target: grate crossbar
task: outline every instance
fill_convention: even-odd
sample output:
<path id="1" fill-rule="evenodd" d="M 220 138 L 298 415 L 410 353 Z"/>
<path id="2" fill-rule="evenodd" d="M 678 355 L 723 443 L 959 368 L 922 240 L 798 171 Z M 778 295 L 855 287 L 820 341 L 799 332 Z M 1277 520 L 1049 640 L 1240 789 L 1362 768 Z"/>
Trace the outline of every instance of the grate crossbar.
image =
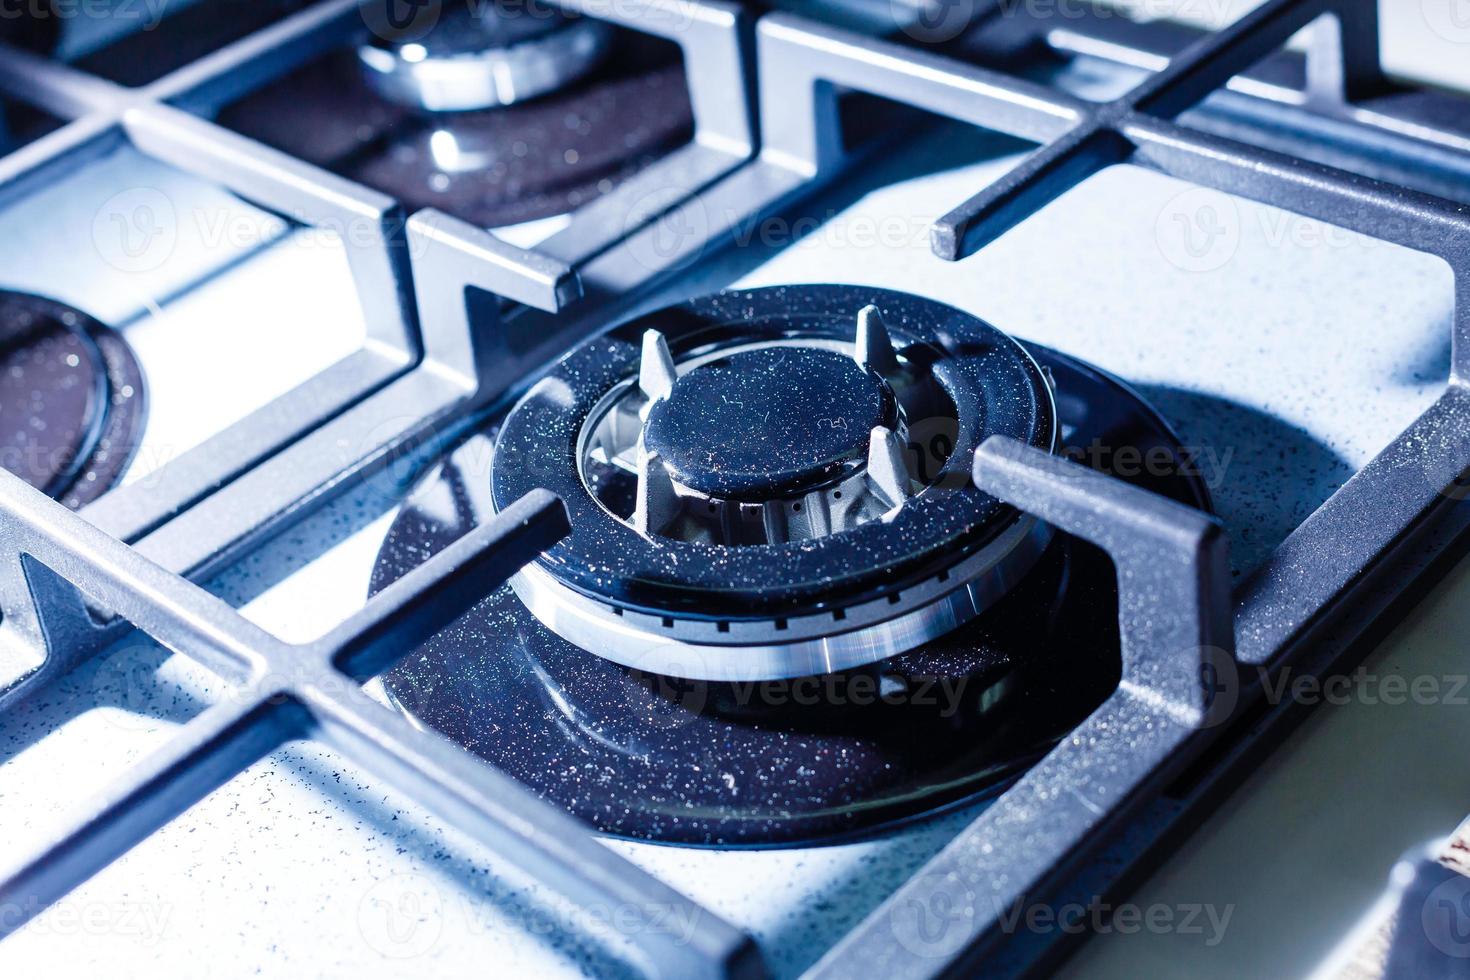
<path id="1" fill-rule="evenodd" d="M 13 931 L 244 769 L 291 739 L 306 738 L 327 743 L 575 903 L 641 910 L 652 918 L 674 909 L 698 926 L 689 942 L 655 927 L 638 933 L 651 966 L 669 975 L 726 976 L 748 973 L 759 965 L 748 937 L 606 849 L 571 818 L 437 735 L 423 732 L 361 692 L 360 683 L 451 622 L 569 529 L 559 500 L 544 490 L 528 495 L 368 602 L 362 611 L 319 641 L 298 646 L 275 639 L 218 598 L 166 571 L 9 475 L 0 473 L 0 504 L 15 532 L 9 539 L 62 576 L 84 570 L 100 585 L 95 596 L 166 646 L 222 671 L 237 687 L 85 807 L 53 841 L 0 878 L 0 905 L 15 913 L 4 918 L 4 930 Z"/>

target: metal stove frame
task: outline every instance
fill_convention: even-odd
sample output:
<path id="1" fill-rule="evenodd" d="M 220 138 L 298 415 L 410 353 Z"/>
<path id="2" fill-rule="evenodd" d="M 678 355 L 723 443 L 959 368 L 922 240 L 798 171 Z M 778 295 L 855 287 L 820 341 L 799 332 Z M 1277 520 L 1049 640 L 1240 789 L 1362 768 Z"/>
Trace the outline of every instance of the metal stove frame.
<path id="1" fill-rule="evenodd" d="M 1016 171 L 935 223 L 935 250 L 949 259 L 968 255 L 1097 170 L 1126 161 L 1436 255 L 1451 265 L 1457 288 L 1450 377 L 1441 398 L 1295 531 L 1259 571 L 1232 591 L 1220 528 L 1207 518 L 1056 458 L 992 440 L 976 456 L 976 480 L 989 491 L 1108 551 L 1119 571 L 1124 682 L 1110 700 L 819 962 L 814 975 L 930 976 L 963 971 L 980 959 L 1002 974 L 1037 968 L 1062 954 L 1052 937 L 1007 935 L 1001 915 L 1015 902 L 1108 891 L 1160 854 L 1291 718 L 1289 706 L 1251 712 L 1257 694 L 1247 667 L 1325 672 L 1359 654 L 1366 637 L 1470 526 L 1459 481 L 1470 468 L 1470 219 L 1466 206 L 1200 131 L 1177 121 L 1195 106 L 1205 119 L 1229 114 L 1213 94 L 1312 21 L 1329 18 L 1308 60 L 1306 92 L 1296 99 L 1236 89 L 1256 113 L 1331 117 L 1350 134 L 1332 145 L 1349 161 L 1394 157 L 1433 170 L 1467 149 L 1464 135 L 1414 121 L 1383 128 L 1345 102 L 1379 85 L 1372 0 L 1271 0 L 1230 27 L 1191 44 L 1127 95 L 1110 103 L 1085 103 L 1037 83 L 779 14 L 756 25 L 763 149 L 757 160 L 653 217 L 694 219 L 696 233 L 649 252 L 651 223 L 576 270 L 614 310 L 627 292 L 689 267 L 739 222 L 822 186 L 846 165 L 837 138 L 836 87 L 856 88 L 1044 144 Z M 34 914 L 273 748 L 294 737 L 323 740 L 573 900 L 698 912 L 688 945 L 654 927 L 634 931 L 653 972 L 703 976 L 758 975 L 763 969 L 751 939 L 598 845 L 585 828 L 458 749 L 366 699 L 358 687 L 566 530 L 556 501 L 534 494 L 389 589 L 322 642 L 291 648 L 147 556 L 168 542 L 150 535 L 132 546 L 8 476 L 0 476 L 0 517 L 8 581 L 25 585 L 31 639 L 64 651 L 114 613 L 236 683 L 238 694 L 188 723 L 173 741 L 98 798 L 48 846 L 0 879 L 0 903 Z M 413 388 L 414 375 L 451 374 L 456 404 L 472 401 L 485 369 L 502 385 L 531 358 L 496 367 L 481 361 L 486 326 L 557 327 L 558 343 L 600 318 L 557 317 L 465 305 L 479 290 L 554 309 L 577 295 L 568 262 L 507 249 L 439 214 L 424 213 L 406 223 L 420 315 L 426 327 L 423 366 L 395 381 L 399 434 L 368 441 L 370 459 L 436 424 L 441 387 Z M 46 101 L 79 121 L 0 162 L 0 176 L 13 183 L 118 128 L 170 160 L 215 159 L 237 139 L 172 109 L 8 52 L 0 60 L 0 87 L 13 89 L 24 66 L 44 73 Z M 333 0 L 210 57 L 198 73 L 230 86 L 225 67 L 319 44 L 352 5 Z M 227 171 L 253 189 L 346 189 L 323 175 L 250 147 L 266 170 Z M 295 452 L 331 444 L 313 434 L 230 484 L 323 475 Z M 299 512 L 323 487 L 291 483 L 290 515 L 251 513 L 255 532 Z M 230 513 L 218 492 L 185 513 Z M 1202 758 L 1187 781 L 1163 790 L 1190 760 Z M 919 928 L 918 915 L 940 915 L 940 933 Z M 450 368 L 434 363 L 433 342 L 443 340 Z M 386 215 L 386 202 L 350 200 Z"/>

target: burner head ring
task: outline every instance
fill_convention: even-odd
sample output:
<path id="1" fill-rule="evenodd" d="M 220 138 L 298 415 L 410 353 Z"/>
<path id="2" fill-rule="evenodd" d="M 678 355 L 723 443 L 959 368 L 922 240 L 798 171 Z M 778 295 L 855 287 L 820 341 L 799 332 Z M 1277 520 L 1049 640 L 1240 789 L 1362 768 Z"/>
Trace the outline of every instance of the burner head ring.
<path id="1" fill-rule="evenodd" d="M 446 11 L 439 22 L 422 38 L 379 40 L 358 47 L 358 60 L 368 84 L 379 96 L 401 105 L 430 112 L 465 112 L 497 108 L 527 101 L 565 87 L 595 69 L 607 52 L 614 32 L 610 25 L 597 19 L 576 17 L 532 2 L 514 11 L 493 3 L 482 9 L 465 6 Z"/>
<path id="2" fill-rule="evenodd" d="M 869 664 L 919 645 L 976 616 L 1028 569 L 1049 541 L 1050 529 L 972 486 L 966 462 L 984 439 L 998 433 L 1050 451 L 1056 448 L 1056 413 L 1049 383 L 1028 353 L 1011 338 L 967 313 L 909 294 L 847 286 L 802 286 L 723 293 L 650 314 L 586 344 L 566 357 L 506 416 L 491 463 L 491 493 L 497 508 L 538 486 L 560 493 L 568 507 L 572 533 L 515 579 L 516 592 L 547 626 L 596 654 L 641 669 L 703 679 L 794 677 Z M 803 403 L 816 418 L 843 418 L 848 432 L 784 454 L 764 471 L 741 469 L 761 457 L 762 435 L 751 436 L 745 453 L 729 432 L 690 433 L 697 408 L 736 390 L 784 403 L 791 392 L 718 374 L 736 364 L 760 379 L 773 364 L 829 375 L 788 405 L 714 412 L 722 424 L 751 424 L 757 413 L 799 432 Z M 712 450 L 724 456 L 718 466 L 696 466 Z"/>

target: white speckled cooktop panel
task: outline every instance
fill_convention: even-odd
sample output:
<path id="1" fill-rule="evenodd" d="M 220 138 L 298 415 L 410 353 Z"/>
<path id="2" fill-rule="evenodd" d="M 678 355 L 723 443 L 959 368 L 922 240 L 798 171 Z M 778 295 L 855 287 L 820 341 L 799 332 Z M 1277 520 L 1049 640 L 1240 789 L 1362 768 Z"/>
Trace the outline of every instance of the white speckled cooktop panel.
<path id="1" fill-rule="evenodd" d="M 1218 462 L 1216 500 L 1234 538 L 1238 568 L 1248 568 L 1432 399 L 1447 368 L 1450 275 L 1437 261 L 1125 167 L 1103 173 L 973 259 L 946 265 L 928 253 L 925 223 L 1015 162 L 1013 157 L 984 160 L 985 140 L 953 134 L 906 156 L 942 171 L 888 183 L 906 170 L 902 159 L 868 176 L 878 189 L 807 209 L 827 220 L 802 240 L 751 267 L 755 249 L 737 252 L 708 274 L 711 283 L 850 282 L 919 291 L 973 311 L 1006 330 L 1096 362 L 1139 386 L 1178 427 L 1184 440 Z M 438 976 L 568 973 L 609 967 L 599 950 L 571 937 L 568 914 L 422 813 L 318 750 L 292 748 L 255 766 L 0 946 L 0 973 L 21 977 L 58 963 L 99 975 Z M 45 836 L 49 821 L 222 693 L 218 684 L 180 660 L 132 641 L 126 650 L 89 663 L 0 726 L 0 836 L 17 848 Z M 725 853 L 614 843 L 609 845 L 756 934 L 777 972 L 794 975 L 962 826 L 962 812 L 866 843 L 807 850 Z M 223 579 L 219 587 L 258 620 L 291 639 L 318 635 L 360 604 L 391 504 L 368 494 L 334 508 Z M 281 582 L 282 570 L 330 546 L 323 556 Z"/>

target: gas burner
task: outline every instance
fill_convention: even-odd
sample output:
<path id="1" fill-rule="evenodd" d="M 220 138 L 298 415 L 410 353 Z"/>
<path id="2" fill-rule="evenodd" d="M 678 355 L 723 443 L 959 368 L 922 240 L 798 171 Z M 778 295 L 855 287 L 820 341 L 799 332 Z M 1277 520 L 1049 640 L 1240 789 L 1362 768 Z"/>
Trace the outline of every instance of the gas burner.
<path id="1" fill-rule="evenodd" d="M 839 840 L 997 791 L 1102 702 L 1118 683 L 1117 606 L 1114 573 L 1105 554 L 1060 534 L 968 624 L 888 659 L 845 670 L 760 680 L 706 681 L 630 668 L 607 656 L 620 637 L 616 626 L 579 645 L 550 629 L 509 586 L 496 591 L 383 678 L 388 696 L 416 722 L 452 738 L 607 834 L 686 845 L 788 845 Z M 1032 399 L 1022 417 L 1040 416 L 1052 403 L 1044 377 L 1055 378 L 1057 424 L 1073 445 L 1134 448 L 1148 457 L 1182 459 L 1177 438 L 1137 395 L 1115 379 L 1047 348 L 1020 346 L 966 314 L 915 297 L 839 286 L 727 294 L 647 317 L 574 354 L 527 399 L 560 398 L 568 410 L 586 400 L 611 414 L 621 398 L 677 408 L 681 384 L 735 360 L 755 378 L 765 377 L 775 357 L 797 356 L 801 376 L 817 374 L 826 398 L 873 412 L 875 377 L 934 374 L 954 356 L 997 356 Z M 510 459 L 519 407 L 461 445 L 418 488 L 388 534 L 373 576 L 374 592 L 402 576 L 493 514 L 500 492 L 485 475 L 535 464 L 523 455 Z M 869 527 L 882 528 L 931 493 L 961 509 L 980 505 L 942 484 L 953 449 L 916 448 L 915 425 L 903 456 L 914 493 L 889 517 L 780 545 L 700 541 L 644 531 L 633 528 L 635 474 L 609 458 L 609 480 L 581 483 L 567 499 L 578 522 L 593 509 L 648 546 L 739 555 L 775 548 L 819 548 L 833 560 Z M 1117 475 L 1200 509 L 1210 506 L 1202 484 L 1175 466 Z M 854 345 L 853 309 L 881 309 L 896 351 L 891 362 L 855 352 L 884 349 L 873 313 L 865 314 L 864 344 Z M 855 467 L 852 447 L 844 443 L 839 468 L 799 466 L 798 493 L 816 492 L 808 478 L 843 482 Z M 586 457 L 585 427 L 569 423 L 543 432 L 573 460 Z M 694 409 L 735 380 L 713 375 L 688 387 Z M 914 386 L 890 383 L 900 424 Z M 610 349 L 619 351 L 620 371 L 595 371 Z M 750 485 L 723 481 L 701 487 L 724 495 Z M 969 423 L 951 427 L 951 446 L 971 438 Z M 654 414 L 637 412 L 626 418 L 634 433 Z M 655 324 L 668 345 L 646 340 Z M 769 352 L 748 365 L 743 354 Z M 764 500 L 772 487 L 750 488 Z"/>
<path id="2" fill-rule="evenodd" d="M 536 7 L 516 16 L 449 14 L 424 38 L 385 41 L 321 58 L 221 110 L 218 121 L 257 140 L 394 196 L 410 210 L 435 207 L 484 228 L 499 228 L 566 214 L 607 192 L 690 138 L 694 122 L 678 46 L 588 18 L 571 18 Z M 472 52 L 466 47 L 475 38 L 491 46 Z"/>
<path id="3" fill-rule="evenodd" d="M 498 507 L 541 485 L 562 495 L 571 514 L 572 534 L 513 579 L 519 597 L 553 632 L 629 667 L 704 680 L 768 680 L 856 668 L 910 650 L 976 616 L 1032 565 L 1047 541 L 1048 529 L 972 486 L 965 462 L 985 438 L 998 433 L 1052 451 L 1057 435 L 1052 393 L 1040 368 L 1016 342 L 973 316 L 913 295 L 843 286 L 813 286 L 726 293 L 648 315 L 569 355 L 509 413 L 499 438 L 490 481 Z"/>
<path id="4" fill-rule="evenodd" d="M 141 431 L 145 412 L 143 376 L 135 356 L 121 336 L 81 312 L 49 299 L 12 292 L 0 292 L 0 455 L 0 464 L 32 485 L 76 509 L 90 502 L 114 485 L 124 472 Z"/>
<path id="5" fill-rule="evenodd" d="M 613 32 L 608 24 L 571 15 L 533 3 L 512 10 L 499 2 L 485 7 L 453 6 L 425 36 L 376 41 L 358 48 L 358 56 L 369 85 L 383 97 L 407 107 L 433 112 L 459 112 L 486 109 L 523 102 L 563 88 L 594 69 L 605 55 Z"/>

